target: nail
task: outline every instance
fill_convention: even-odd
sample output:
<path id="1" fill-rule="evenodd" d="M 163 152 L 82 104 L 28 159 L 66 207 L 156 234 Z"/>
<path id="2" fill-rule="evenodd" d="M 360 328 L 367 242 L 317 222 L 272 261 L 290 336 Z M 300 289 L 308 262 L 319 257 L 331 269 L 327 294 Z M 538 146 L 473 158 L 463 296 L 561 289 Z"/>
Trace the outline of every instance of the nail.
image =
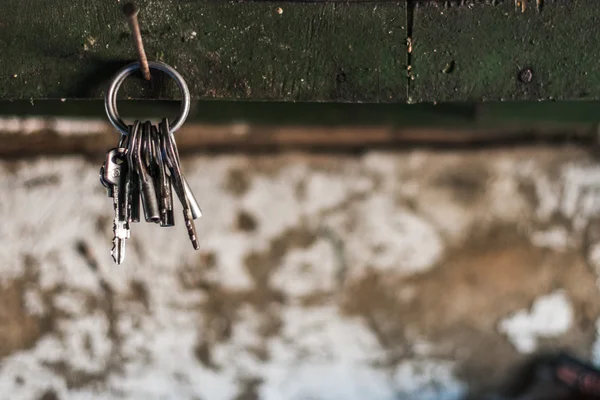
<path id="1" fill-rule="evenodd" d="M 146 80 L 150 80 L 151 76 L 149 68 L 147 59 L 144 48 L 138 20 L 138 10 L 134 3 L 127 3 L 123 6 L 123 10 L 127 19 L 132 32 L 132 35 L 134 40 L 134 44 L 138 53 L 138 56 L 140 61 L 142 74 Z"/>
<path id="2" fill-rule="evenodd" d="M 520 71 L 518 77 L 519 80 L 524 83 L 529 83 L 532 81 L 533 77 L 533 72 L 531 68 L 525 68 Z"/>

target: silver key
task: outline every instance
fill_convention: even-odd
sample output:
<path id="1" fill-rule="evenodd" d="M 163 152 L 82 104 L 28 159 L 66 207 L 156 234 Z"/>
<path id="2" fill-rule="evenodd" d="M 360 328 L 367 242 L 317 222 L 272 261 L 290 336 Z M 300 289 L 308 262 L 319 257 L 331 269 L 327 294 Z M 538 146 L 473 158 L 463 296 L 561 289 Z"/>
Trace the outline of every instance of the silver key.
<path id="1" fill-rule="evenodd" d="M 131 138 L 131 133 L 133 129 L 132 125 L 128 126 L 129 134 L 121 136 L 121 140 L 119 142 L 119 148 L 123 148 L 126 149 L 127 170 L 127 183 L 126 187 L 127 191 L 127 205 L 128 219 L 129 223 L 136 222 L 140 222 L 140 199 L 139 180 L 133 164 L 130 159 L 132 149 L 131 146 L 132 141 Z"/>
<path id="2" fill-rule="evenodd" d="M 174 142 L 171 140 L 172 136 L 169 129 L 168 120 L 164 118 L 159 125 L 159 129 L 161 137 L 161 150 L 167 162 L 167 166 L 171 174 L 175 191 L 179 198 L 183 208 L 183 214 L 188 235 L 194 249 L 199 250 L 199 244 L 191 210 L 189 202 L 185 192 L 181 171 Z"/>
<path id="3" fill-rule="evenodd" d="M 203 213 L 192 191 L 186 178 L 181 174 L 182 181 L 185 195 L 188 201 L 193 219 L 195 220 L 201 217 Z M 174 163 L 175 161 L 181 170 L 180 158 L 175 139 L 173 134 L 169 132 L 169 137 L 172 147 L 173 157 L 175 158 Z"/>
<path id="4" fill-rule="evenodd" d="M 182 178 L 185 194 L 188 200 L 193 218 L 193 219 L 197 219 L 202 216 L 202 211 L 189 185 L 185 177 L 183 175 Z"/>
<path id="5" fill-rule="evenodd" d="M 132 148 L 132 134 L 133 126 L 128 127 L 129 132 L 127 136 L 123 135 L 119 144 L 119 148 L 126 148 L 127 163 L 128 169 L 128 176 L 127 183 L 128 197 L 127 195 L 129 217 L 128 219 L 130 223 L 136 223 L 140 222 L 140 201 L 139 178 L 135 169 L 131 158 Z"/>
<path id="6" fill-rule="evenodd" d="M 202 216 L 202 211 L 188 183 L 183 173 L 181 176 L 184 189 L 187 198 L 194 221 Z M 173 134 L 169 132 L 170 140 L 172 143 L 173 152 L 175 157 L 180 169 L 180 158 L 175 139 Z"/>
<path id="7" fill-rule="evenodd" d="M 135 170 L 139 178 L 139 187 L 141 195 L 141 199 L 144 210 L 145 220 L 148 222 L 160 222 L 160 213 L 153 179 L 149 172 L 145 162 L 145 154 L 142 149 L 143 137 L 146 127 L 146 123 L 143 124 L 136 120 L 132 131 L 131 144 L 130 146 L 131 150 L 128 155 L 128 159 L 130 164 Z"/>
<path id="8" fill-rule="evenodd" d="M 159 196 L 160 215 L 160 225 L 163 227 L 167 227 L 174 226 L 174 222 L 173 199 L 171 179 L 167 173 L 167 168 L 166 161 L 162 153 L 160 143 L 160 136 L 157 127 L 153 125 L 151 128 L 152 154 L 153 153 L 152 159 L 156 173 L 155 180 L 157 187 L 156 191 Z"/>
<path id="9" fill-rule="evenodd" d="M 104 172 L 104 180 L 112 186 L 113 209 L 115 213 L 113 225 L 113 246 L 111 253 L 115 263 L 120 264 L 124 261 L 125 253 L 125 241 L 130 235 L 125 188 L 127 176 L 127 166 L 125 154 L 126 150 L 122 148 L 117 148 L 109 151 L 106 156 Z"/>

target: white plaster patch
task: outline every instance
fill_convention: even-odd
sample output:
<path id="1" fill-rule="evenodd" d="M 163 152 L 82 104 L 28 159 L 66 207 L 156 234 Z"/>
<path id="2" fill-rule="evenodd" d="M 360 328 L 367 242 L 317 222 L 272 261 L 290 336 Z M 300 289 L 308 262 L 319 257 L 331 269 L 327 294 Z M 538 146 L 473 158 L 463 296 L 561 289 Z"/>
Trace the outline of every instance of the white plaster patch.
<path id="1" fill-rule="evenodd" d="M 431 223 L 449 243 L 457 244 L 462 242 L 470 232 L 470 228 L 474 223 L 479 222 L 476 217 L 476 211 L 472 208 L 455 203 L 448 191 L 443 191 L 432 188 L 424 188 L 416 200 L 419 215 L 428 219 Z"/>
<path id="2" fill-rule="evenodd" d="M 236 226 L 238 213 L 243 208 L 242 204 L 243 200 L 237 198 L 226 191 L 224 185 L 228 173 L 233 169 L 247 169 L 247 160 L 240 157 L 234 157 L 225 159 L 217 159 L 212 162 L 207 162 L 203 159 L 197 159 L 185 164 L 185 175 L 203 210 L 209 210 L 196 222 L 197 230 L 201 243 L 201 250 L 205 252 L 213 252 L 217 257 L 217 266 L 214 273 L 221 284 L 226 288 L 239 289 L 246 289 L 251 288 L 253 284 L 245 265 L 245 257 L 252 251 L 264 251 L 268 245 L 268 240 L 262 235 L 254 235 L 240 232 Z M 189 251 L 189 244 L 184 241 L 179 241 L 184 245 L 180 251 L 187 254 L 196 255 Z M 171 235 L 186 235 L 185 230 L 181 233 L 177 232 Z M 165 237 L 165 242 L 169 243 L 174 240 Z M 195 260 L 189 260 L 192 265 Z"/>
<path id="3" fill-rule="evenodd" d="M 432 225 L 419 216 L 394 204 L 390 197 L 380 194 L 373 194 L 369 199 L 360 204 L 359 208 L 356 212 L 359 224 L 346 243 L 346 249 L 351 270 L 351 274 L 360 274 L 366 268 L 370 267 L 382 271 L 386 271 L 408 275 L 425 272 L 434 266 L 440 259 L 443 253 L 444 245 L 439 235 Z"/>
<path id="4" fill-rule="evenodd" d="M 372 332 L 360 320 L 341 317 L 334 306 L 310 308 L 288 307 L 282 311 L 283 329 L 282 333 L 270 341 L 270 349 L 272 360 L 265 374 L 267 379 L 261 387 L 260 392 L 261 398 L 267 400 L 287 399 L 291 400 L 312 399 L 332 400 L 337 399 L 353 400 L 372 399 L 391 399 L 394 392 L 391 382 L 384 371 L 372 366 L 375 361 L 381 360 L 384 354 Z"/>
<path id="5" fill-rule="evenodd" d="M 111 131 L 109 123 L 105 120 L 62 118 L 55 118 L 31 117 L 27 118 L 11 117 L 0 117 L 0 132 L 5 133 L 9 133 L 21 135 L 26 134 L 26 135 L 50 130 L 61 136 L 86 135 L 104 133 Z"/>
<path id="6" fill-rule="evenodd" d="M 0 279 L 7 280 L 17 277 L 25 272 L 23 260 L 25 255 L 38 263 L 32 267 L 40 271 L 40 284 L 45 288 L 50 288 L 59 283 L 69 282 L 71 286 L 90 291 L 98 290 L 98 279 L 75 249 L 75 243 L 83 237 L 96 237 L 94 216 L 105 206 L 105 197 L 97 187 L 98 173 L 85 166 L 82 160 L 68 159 L 58 163 L 43 159 L 34 163 L 22 165 L 17 175 L 2 171 L 0 175 L 0 186 L 5 190 L 0 196 L 0 218 L 3 222 L 0 226 L 0 237 L 7 239 L 0 241 L 0 252 L 3 256 L 2 272 Z M 85 198 L 85 207 L 80 203 Z M 59 244 L 64 247 L 59 252 Z"/>
<path id="7" fill-rule="evenodd" d="M 333 245 L 322 238 L 307 249 L 296 249 L 288 252 L 285 258 L 273 276 L 272 282 L 275 287 L 292 296 L 304 296 L 315 292 L 324 291 L 326 292 L 333 291 L 335 287 L 338 263 Z"/>
<path id="8" fill-rule="evenodd" d="M 85 305 L 86 300 L 83 293 L 73 292 L 62 292 L 57 294 L 53 298 L 53 304 L 56 309 L 69 315 L 84 315 L 86 311 L 85 309 L 86 303 Z"/>
<path id="9" fill-rule="evenodd" d="M 574 314 L 573 308 L 571 303 L 565 292 L 560 290 L 550 294 L 537 298 L 533 304 L 531 310 L 521 310 L 509 316 L 500 322 L 498 328 L 499 332 L 506 334 L 511 342 L 519 352 L 528 354 L 536 350 L 538 338 L 544 338 L 557 337 L 566 333 L 570 328 L 573 322 Z"/>
<path id="10" fill-rule="evenodd" d="M 306 359 L 305 355 L 316 360 L 324 360 L 333 359 L 351 363 L 358 362 L 373 362 L 382 358 L 383 351 L 373 333 L 369 330 L 364 322 L 357 318 L 345 318 L 339 315 L 336 306 L 327 306 L 314 308 L 290 307 L 282 310 L 282 318 L 284 323 L 281 338 L 284 342 L 290 342 L 294 344 L 288 350 L 294 353 L 294 358 L 298 360 Z M 279 353 L 275 358 L 282 357 Z"/>
<path id="11" fill-rule="evenodd" d="M 464 398 L 468 388 L 463 384 L 456 380 L 453 373 L 454 363 L 446 361 L 431 359 L 423 359 L 421 360 L 411 360 L 403 362 L 397 366 L 394 375 L 394 379 L 397 389 L 397 398 L 402 398 L 424 400 L 452 400 Z"/>
<path id="12" fill-rule="evenodd" d="M 572 220 L 575 230 L 582 230 L 586 225 L 589 218 L 596 215 L 600 212 L 600 167 L 594 166 L 568 165 L 562 171 L 563 190 L 560 208 L 561 213 Z"/>
<path id="13" fill-rule="evenodd" d="M 360 319 L 341 318 L 334 307 L 318 307 L 313 309 L 299 308 L 289 308 L 284 311 L 284 333 L 271 341 L 272 362 L 265 375 L 267 379 L 261 387 L 261 397 L 267 400 L 288 399 L 292 400 L 311 399 L 334 400 L 340 399 L 349 400 L 375 399 L 388 400 L 407 398 L 420 400 L 439 399 L 457 399 L 465 393 L 465 386 L 459 383 L 453 375 L 451 363 L 430 359 L 405 362 L 392 371 L 375 366 L 385 360 L 386 356 L 373 334 Z"/>
<path id="14" fill-rule="evenodd" d="M 553 227 L 546 230 L 533 232 L 530 236 L 531 242 L 536 246 L 544 248 L 548 248 L 560 251 L 564 251 L 569 247 L 570 243 L 570 238 L 567 229 L 563 227 L 557 226 L 558 227 Z"/>
<path id="15" fill-rule="evenodd" d="M 311 175 L 310 179 L 306 182 L 306 198 L 304 206 L 305 212 L 310 213 L 315 213 L 323 209 L 328 209 L 340 204 L 348 197 L 350 190 L 346 182 L 338 177 L 322 173 L 316 173 Z"/>
<path id="16" fill-rule="evenodd" d="M 291 400 L 317 399 L 322 400 L 360 400 L 367 399 L 390 400 L 395 399 L 393 387 L 388 376 L 384 371 L 375 369 L 359 364 L 350 366 L 334 362 L 318 362 L 314 361 L 299 364 L 295 366 L 287 366 L 285 375 L 281 376 L 274 371 L 270 382 L 261 389 L 260 398 L 266 400 L 278 400 L 282 399 Z"/>
<path id="17" fill-rule="evenodd" d="M 65 355 L 68 355 L 68 363 L 73 369 L 90 373 L 97 372 L 104 370 L 113 347 L 108 334 L 108 321 L 106 315 L 97 312 L 94 314 L 82 317 L 75 320 L 65 320 L 60 323 L 58 329 L 64 334 Z"/>
<path id="18" fill-rule="evenodd" d="M 365 168 L 370 171 L 377 173 L 378 175 L 387 176 L 391 171 L 395 171 L 398 167 L 399 162 L 398 158 L 393 154 L 382 152 L 369 152 L 363 157 L 362 162 Z M 418 157 L 412 157 L 417 161 Z"/>
<path id="19" fill-rule="evenodd" d="M 215 364 L 220 368 L 226 369 L 228 375 L 243 377 L 253 377 L 257 375 L 262 376 L 260 372 L 265 366 L 251 350 L 260 346 L 266 339 L 262 337 L 260 327 L 264 316 L 249 306 L 244 306 L 239 311 L 238 316 L 239 320 L 234 326 L 232 330 L 231 338 L 227 343 L 214 345 L 214 349 L 212 354 Z"/>
<path id="20" fill-rule="evenodd" d="M 537 217 L 540 221 L 544 222 L 550 219 L 555 211 L 560 207 L 560 185 L 557 183 L 552 181 L 540 171 L 534 170 L 531 173 L 535 187 L 537 200 L 537 207 L 536 211 Z"/>
<path id="21" fill-rule="evenodd" d="M 209 235 L 205 240 L 205 248 L 213 251 L 218 254 L 217 265 L 214 274 L 218 276 L 217 281 L 222 282 L 224 287 L 234 289 L 249 289 L 254 285 L 245 265 L 245 256 L 252 251 L 261 250 L 247 235 L 235 232 L 231 232 L 218 235 Z"/>
<path id="22" fill-rule="evenodd" d="M 0 132 L 4 133 L 25 134 L 30 134 L 34 132 L 40 131 L 47 127 L 48 123 L 46 119 L 39 117 L 22 118 L 16 117 L 2 117 L 0 120 Z"/>
<path id="23" fill-rule="evenodd" d="M 295 189 L 306 173 L 306 169 L 299 166 L 295 168 L 287 168 L 283 170 L 278 174 L 277 179 L 273 179 L 262 175 L 253 176 L 251 187 L 242 200 L 242 207 L 255 217 L 258 223 L 257 231 L 263 237 L 268 239 L 278 236 L 286 230 L 298 224 L 301 217 L 298 212 L 301 207 L 295 193 Z"/>
<path id="24" fill-rule="evenodd" d="M 41 364 L 39 360 L 30 352 L 24 352 L 4 360 L 0 372 L 0 393 L 9 394 L 11 399 L 39 399 L 43 394 L 49 390 L 53 390 L 60 398 L 69 398 L 69 393 L 66 383 L 63 378 L 59 376 L 50 368 Z"/>
<path id="25" fill-rule="evenodd" d="M 494 176 L 489 183 L 486 193 L 487 208 L 489 208 L 489 213 L 497 219 L 504 221 L 520 221 L 528 210 L 528 205 L 519 190 L 519 181 L 517 175 L 522 167 L 521 163 L 517 162 L 513 158 L 507 159 L 503 158 L 494 164 Z M 485 215 L 480 216 L 485 218 Z"/>
<path id="26" fill-rule="evenodd" d="M 46 309 L 42 298 L 39 291 L 30 288 L 25 291 L 23 295 L 23 299 L 25 304 L 25 307 L 30 314 L 33 315 L 40 316 L 44 314 Z"/>
<path id="27" fill-rule="evenodd" d="M 136 313 L 123 315 L 119 321 L 119 332 L 124 338 L 123 348 L 126 359 L 123 364 L 123 374 L 112 373 L 108 381 L 108 388 L 128 394 L 131 398 L 147 399 L 168 399 L 191 398 L 195 396 L 225 400 L 234 398 L 236 391 L 236 380 L 230 371 L 213 371 L 201 365 L 193 354 L 198 338 L 199 321 L 193 314 L 183 309 L 173 308 L 164 303 L 153 314 L 141 317 Z"/>

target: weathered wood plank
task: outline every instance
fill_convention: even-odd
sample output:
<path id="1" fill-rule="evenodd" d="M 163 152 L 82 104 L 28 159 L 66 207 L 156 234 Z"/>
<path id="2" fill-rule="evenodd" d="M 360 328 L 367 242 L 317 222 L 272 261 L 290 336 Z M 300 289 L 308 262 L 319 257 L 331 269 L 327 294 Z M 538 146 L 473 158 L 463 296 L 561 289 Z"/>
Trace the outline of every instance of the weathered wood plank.
<path id="1" fill-rule="evenodd" d="M 596 142 L 596 130 L 588 125 L 571 126 L 567 129 L 559 126 L 509 127 L 494 128 L 490 127 L 473 128 L 451 127 L 434 128 L 418 127 L 398 127 L 378 125 L 367 126 L 263 125 L 237 124 L 208 124 L 188 123 L 176 132 L 178 147 L 182 155 L 190 154 L 223 152 L 260 153 L 283 150 L 317 152 L 347 152 L 380 149 L 430 148 L 447 150 L 493 148 L 540 145 L 565 145 L 592 148 Z M 8 131 L 6 121 L 0 120 L 0 159 L 12 159 L 50 155 L 83 154 L 97 160 L 103 159 L 106 150 L 114 146 L 117 138 L 113 128 L 104 119 L 84 122 L 64 119 L 13 120 Z"/>
<path id="2" fill-rule="evenodd" d="M 297 100 L 362 102 L 405 101 L 407 93 L 406 64 L 406 8 L 404 2 L 332 3 L 237 3 L 207 0 L 187 1 L 147 1 L 138 1 L 141 10 L 140 19 L 149 59 L 162 60 L 177 67 L 187 80 L 194 99 L 218 98 L 264 100 Z M 34 0 L 4 0 L 0 17 L 0 34 L 6 40 L 0 41 L 0 99 L 44 98 L 99 98 L 111 75 L 121 66 L 135 58 L 128 28 L 117 3 L 80 0 L 59 0 L 50 2 Z M 128 85 L 124 92 L 128 96 L 148 98 L 168 98 L 174 95 L 172 86 L 156 78 L 152 86 Z"/>
<path id="3" fill-rule="evenodd" d="M 410 82 L 409 95 L 413 102 L 431 101 L 581 99 L 600 99 L 600 74 L 597 70 L 598 56 L 597 30 L 600 25 L 600 3 L 596 0 L 545 0 L 542 10 L 538 11 L 534 1 L 529 1 L 524 12 L 515 8 L 515 1 L 508 0 L 499 2 L 474 2 L 466 6 L 448 6 L 434 2 L 417 3 L 414 12 L 412 38 L 411 72 L 414 79 Z"/>

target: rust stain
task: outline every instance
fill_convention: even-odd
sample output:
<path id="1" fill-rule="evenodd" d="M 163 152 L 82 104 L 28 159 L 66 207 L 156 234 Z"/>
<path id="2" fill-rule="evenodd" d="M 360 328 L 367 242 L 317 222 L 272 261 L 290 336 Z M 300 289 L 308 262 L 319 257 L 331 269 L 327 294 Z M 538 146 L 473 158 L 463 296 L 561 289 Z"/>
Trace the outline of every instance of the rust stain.
<path id="1" fill-rule="evenodd" d="M 499 321 L 514 311 L 528 307 L 539 296 L 560 288 L 566 289 L 576 311 L 576 321 L 569 333 L 562 338 L 541 343 L 551 348 L 565 346 L 585 352 L 595 340 L 594 322 L 600 315 L 600 305 L 593 300 L 597 295 L 596 278 L 586 265 L 579 251 L 561 253 L 535 247 L 518 234 L 517 226 L 497 227 L 489 232 L 475 232 L 465 243 L 464 247 L 456 248 L 449 253 L 442 266 L 424 275 L 409 277 L 394 277 L 387 273 L 372 272 L 363 278 L 349 283 L 345 290 L 341 310 L 347 315 L 364 317 L 382 345 L 390 350 L 392 364 L 412 355 L 414 351 L 409 344 L 417 337 L 436 344 L 435 356 L 457 359 L 460 365 L 460 375 L 471 384 L 474 393 L 500 381 L 507 368 L 524 358 L 496 330 Z M 409 298 L 401 295 L 403 289 L 409 288 L 419 295 Z M 496 360 L 491 365 L 482 358 L 469 355 L 483 354 Z"/>

